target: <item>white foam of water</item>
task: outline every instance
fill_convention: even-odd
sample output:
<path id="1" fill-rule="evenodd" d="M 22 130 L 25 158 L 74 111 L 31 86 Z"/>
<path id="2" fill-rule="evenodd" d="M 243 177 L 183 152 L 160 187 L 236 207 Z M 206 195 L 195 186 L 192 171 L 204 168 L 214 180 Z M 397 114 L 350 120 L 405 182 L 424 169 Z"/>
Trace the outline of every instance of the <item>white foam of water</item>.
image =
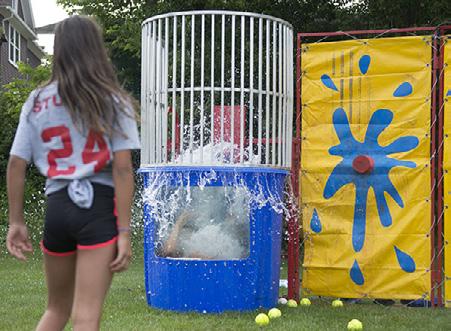
<path id="1" fill-rule="evenodd" d="M 169 163 L 171 165 L 177 164 L 178 165 L 201 165 L 205 164 L 212 165 L 231 165 L 240 163 L 240 146 L 237 145 L 230 142 L 223 142 L 214 144 L 210 143 L 203 146 L 197 146 L 191 151 L 188 149 L 184 150 L 174 161 Z M 251 152 L 248 147 L 243 149 L 243 165 L 257 165 L 261 164 L 259 156 Z"/>
<path id="2" fill-rule="evenodd" d="M 238 238 L 224 229 L 224 227 L 218 224 L 210 224 L 201 228 L 200 230 L 193 233 L 189 236 L 180 237 L 180 245 L 186 256 L 204 256 L 210 259 L 235 259 L 244 258 L 247 249 L 241 245 Z"/>

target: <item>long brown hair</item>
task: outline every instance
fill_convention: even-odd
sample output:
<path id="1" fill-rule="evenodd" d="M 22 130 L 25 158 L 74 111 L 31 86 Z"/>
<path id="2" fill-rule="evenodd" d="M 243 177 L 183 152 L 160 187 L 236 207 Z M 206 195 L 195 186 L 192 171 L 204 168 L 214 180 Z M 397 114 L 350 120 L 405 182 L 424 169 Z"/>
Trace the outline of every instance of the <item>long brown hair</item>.
<path id="1" fill-rule="evenodd" d="M 83 16 L 72 16 L 59 23 L 56 28 L 55 36 L 52 75 L 51 82 L 58 82 L 58 91 L 63 103 L 67 108 L 76 126 L 80 128 L 86 128 L 111 135 L 116 131 L 114 127 L 119 112 L 125 112 L 125 108 L 133 106 L 133 99 L 121 88 L 104 45 L 102 31 L 98 24 L 91 18 Z"/>

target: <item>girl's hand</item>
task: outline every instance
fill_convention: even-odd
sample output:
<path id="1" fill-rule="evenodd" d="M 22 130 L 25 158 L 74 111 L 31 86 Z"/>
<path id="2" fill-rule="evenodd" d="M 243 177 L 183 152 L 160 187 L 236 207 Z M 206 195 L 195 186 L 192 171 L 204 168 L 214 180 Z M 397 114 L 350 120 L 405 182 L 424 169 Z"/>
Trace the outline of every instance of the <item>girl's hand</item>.
<path id="1" fill-rule="evenodd" d="M 27 252 L 32 252 L 33 250 L 31 242 L 29 238 L 27 226 L 24 224 L 18 224 L 12 223 L 9 227 L 6 243 L 7 249 L 11 255 L 20 260 L 26 261 L 27 259 L 24 253 Z"/>
<path id="2" fill-rule="evenodd" d="M 130 238 L 129 232 L 122 232 L 118 234 L 117 249 L 117 255 L 114 261 L 111 262 L 110 267 L 113 272 L 119 272 L 124 271 L 128 268 L 132 254 Z"/>

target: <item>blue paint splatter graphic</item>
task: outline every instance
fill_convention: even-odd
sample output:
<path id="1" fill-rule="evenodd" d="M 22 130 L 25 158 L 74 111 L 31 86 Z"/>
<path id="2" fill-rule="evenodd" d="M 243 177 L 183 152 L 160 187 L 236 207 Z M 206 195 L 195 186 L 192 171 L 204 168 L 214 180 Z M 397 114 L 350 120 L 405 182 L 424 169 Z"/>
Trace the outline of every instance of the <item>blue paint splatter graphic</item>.
<path id="1" fill-rule="evenodd" d="M 338 90 L 336 86 L 332 80 L 327 74 L 323 74 L 321 77 L 321 80 L 322 82 L 326 87 L 335 91 L 339 91 Z"/>
<path id="2" fill-rule="evenodd" d="M 359 67 L 360 71 L 362 74 L 366 74 L 368 71 L 371 60 L 371 58 L 369 55 L 365 55 L 361 57 L 359 61 Z"/>
<path id="3" fill-rule="evenodd" d="M 451 90 L 450 88 L 447 92 L 446 96 L 451 96 Z"/>
<path id="4" fill-rule="evenodd" d="M 350 276 L 353 282 L 358 285 L 363 285 L 364 283 L 364 277 L 357 260 L 355 260 L 353 265 L 350 270 Z"/>
<path id="5" fill-rule="evenodd" d="M 389 178 L 389 173 L 391 169 L 397 166 L 416 168 L 415 162 L 402 161 L 387 157 L 391 154 L 410 151 L 416 147 L 419 142 L 418 138 L 411 136 L 400 137 L 387 146 L 379 146 L 378 137 L 389 125 L 393 118 L 393 113 L 387 109 L 379 109 L 374 112 L 370 120 L 364 141 L 360 142 L 355 139 L 351 131 L 346 113 L 342 108 L 337 108 L 333 115 L 333 121 L 336 133 L 341 143 L 329 149 L 331 155 L 341 156 L 343 160 L 335 167 L 326 183 L 323 195 L 325 199 L 330 199 L 339 189 L 348 184 L 354 184 L 356 191 L 356 197 L 352 238 L 353 249 L 358 252 L 362 249 L 365 239 L 366 217 L 366 207 L 369 188 L 372 188 L 374 192 L 381 224 L 386 227 L 393 223 L 384 193 L 388 193 L 400 207 L 404 207 L 403 200 Z M 362 174 L 355 171 L 352 166 L 354 159 L 360 155 L 365 155 L 374 160 L 375 167 L 370 173 Z"/>
<path id="6" fill-rule="evenodd" d="M 320 220 L 316 209 L 315 208 L 310 222 L 310 227 L 312 231 L 316 233 L 320 233 L 322 230 L 322 225 Z"/>
<path id="7" fill-rule="evenodd" d="M 341 143 L 330 148 L 329 154 L 342 157 L 342 161 L 335 166 L 326 183 L 323 194 L 325 199 L 330 199 L 343 187 L 349 184 L 354 184 L 356 195 L 354 209 L 354 219 L 352 233 L 352 244 L 355 252 L 360 252 L 364 246 L 366 230 L 366 215 L 368 192 L 372 188 L 374 193 L 381 226 L 387 227 L 392 224 L 392 219 L 385 195 L 386 192 L 402 209 L 404 206 L 404 202 L 388 176 L 392 168 L 400 166 L 411 168 L 417 167 L 414 162 L 398 160 L 388 156 L 392 154 L 411 151 L 417 147 L 420 141 L 414 136 L 406 136 L 400 137 L 385 147 L 378 144 L 378 138 L 391 123 L 393 119 L 393 112 L 388 109 L 377 109 L 372 115 L 368 125 L 366 134 L 363 142 L 357 141 L 352 134 L 347 114 L 343 108 L 338 108 L 334 110 L 333 119 L 334 129 Z M 395 247 L 395 252 L 401 269 L 407 272 L 415 272 L 415 262 L 411 256 Z M 359 285 L 363 285 L 364 277 L 356 259 L 350 270 L 350 276 L 353 282 Z M 396 97 L 405 97 L 413 93 L 413 88 L 411 84 L 403 81 L 392 94 Z M 370 55 L 363 55 L 359 60 L 359 71 L 364 75 L 368 72 L 371 61 Z M 320 79 L 327 88 L 338 91 L 330 76 L 323 74 Z M 450 89 L 447 95 L 451 95 Z"/>
<path id="8" fill-rule="evenodd" d="M 411 84 L 407 82 L 403 82 L 405 83 L 400 84 L 393 94 L 394 97 L 404 97 L 409 95 L 413 92 L 413 88 Z"/>
<path id="9" fill-rule="evenodd" d="M 412 257 L 406 253 L 402 251 L 395 246 L 394 247 L 398 262 L 402 270 L 406 272 L 411 273 L 415 271 L 416 269 L 416 265 Z"/>

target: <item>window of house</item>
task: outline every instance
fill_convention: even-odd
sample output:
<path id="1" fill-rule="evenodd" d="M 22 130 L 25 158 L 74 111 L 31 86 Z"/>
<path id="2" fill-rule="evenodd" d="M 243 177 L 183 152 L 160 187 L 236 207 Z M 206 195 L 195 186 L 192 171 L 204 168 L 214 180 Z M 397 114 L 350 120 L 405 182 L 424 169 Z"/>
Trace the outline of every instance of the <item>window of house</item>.
<path id="1" fill-rule="evenodd" d="M 13 65 L 17 66 L 17 62 L 20 61 L 20 35 L 17 30 L 12 27 L 13 26 L 9 25 L 8 43 L 9 53 L 9 60 Z"/>
<path id="2" fill-rule="evenodd" d="M 17 14 L 18 10 L 18 0 L 12 0 L 12 6 L 11 6 L 15 13 L 16 12 Z"/>

